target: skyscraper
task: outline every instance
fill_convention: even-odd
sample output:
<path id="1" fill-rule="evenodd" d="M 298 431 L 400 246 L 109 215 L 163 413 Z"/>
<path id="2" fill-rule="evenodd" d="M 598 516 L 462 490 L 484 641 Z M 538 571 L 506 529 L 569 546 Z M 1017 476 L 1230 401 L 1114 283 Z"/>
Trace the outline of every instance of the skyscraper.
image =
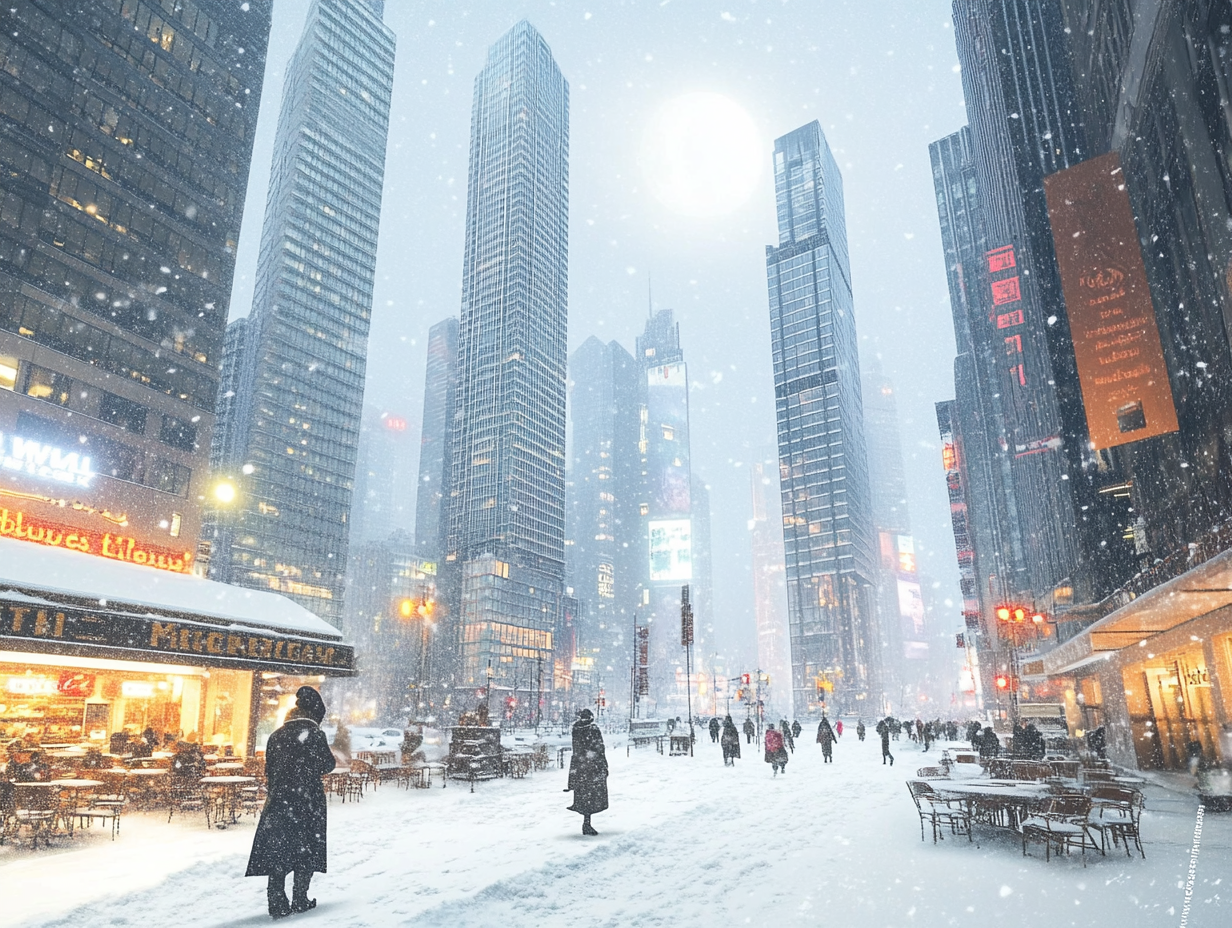
<path id="1" fill-rule="evenodd" d="M 415 524 L 416 487 L 415 422 L 406 416 L 368 406 L 363 413 L 352 502 L 349 521 L 349 544 L 383 541 L 396 531 L 410 536 Z"/>
<path id="2" fill-rule="evenodd" d="M 10 525 L 19 516 L 63 537 L 71 533 L 98 554 L 105 534 L 117 533 L 190 570 L 200 532 L 223 341 L 264 72 L 271 11 L 269 0 L 241 4 L 212 0 L 189 4 L 86 4 L 28 0 L 5 8 L 0 50 L 2 204 L 0 208 L 0 456 L 14 462 L 0 471 L 0 499 Z M 38 466 L 39 459 L 63 464 L 53 469 Z"/>
<path id="3" fill-rule="evenodd" d="M 427 560 L 440 561 L 445 550 L 448 519 L 449 480 L 452 465 L 451 444 L 454 405 L 456 396 L 458 324 L 457 317 L 449 317 L 432 326 L 429 333 L 419 460 L 415 525 L 416 550 Z"/>
<path id="4" fill-rule="evenodd" d="M 597 659 L 602 666 L 613 665 L 613 672 L 607 676 L 618 693 L 630 661 L 628 635 L 640 592 L 642 535 L 638 504 L 641 496 L 640 417 L 643 370 L 617 341 L 604 343 L 591 336 L 570 357 L 570 416 L 572 427 L 569 508 L 571 546 L 568 554 L 570 583 L 580 604 L 579 645 L 589 652 L 598 647 Z"/>
<path id="5" fill-rule="evenodd" d="M 752 503 L 752 516 L 750 520 L 754 601 L 757 638 L 757 666 L 771 676 L 772 693 L 783 692 L 790 700 L 791 688 L 791 655 L 787 612 L 783 534 L 783 523 L 775 500 L 774 475 L 762 462 L 756 462 L 750 468 Z"/>
<path id="6" fill-rule="evenodd" d="M 876 562 L 855 321 L 840 171 L 816 120 L 776 140 L 774 158 L 779 244 L 766 249 L 787 582 L 795 713 L 814 711 L 822 694 L 850 710 L 866 704 L 871 712 L 881 711 L 872 587 Z"/>
<path id="7" fill-rule="evenodd" d="M 449 594 L 460 620 L 461 684 L 506 693 L 505 699 L 522 699 L 568 674 L 571 655 L 554 652 L 554 638 L 565 615 L 564 586 L 568 221 L 569 89 L 544 39 L 527 21 L 520 21 L 491 47 L 474 85 L 452 459 L 446 568 L 456 578 Z"/>
<path id="8" fill-rule="evenodd" d="M 242 341 L 237 394 L 228 423 L 230 456 L 215 463 L 240 486 L 234 509 L 217 511 L 213 518 L 211 576 L 238 585 L 282 591 L 335 625 L 340 621 L 347 563 L 348 523 L 358 448 L 396 37 L 381 21 L 383 5 L 379 0 L 313 0 L 299 44 L 288 67 L 277 131 L 252 312 Z"/>

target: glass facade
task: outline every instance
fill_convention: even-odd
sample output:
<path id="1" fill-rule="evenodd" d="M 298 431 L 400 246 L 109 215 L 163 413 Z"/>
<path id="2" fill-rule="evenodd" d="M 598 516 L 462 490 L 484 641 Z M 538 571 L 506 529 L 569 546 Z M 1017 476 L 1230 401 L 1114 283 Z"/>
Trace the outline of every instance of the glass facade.
<path id="1" fill-rule="evenodd" d="M 876 633 L 872 596 L 875 568 L 873 515 L 864 435 L 860 374 L 843 205 L 841 176 L 818 122 L 812 122 L 775 141 L 774 166 L 780 244 L 766 249 L 789 612 L 794 704 L 798 715 L 817 710 L 820 693 L 833 692 L 829 700 L 855 712 L 862 704 L 880 712 Z"/>
<path id="2" fill-rule="evenodd" d="M 444 567 L 455 575 L 448 597 L 460 623 L 463 685 L 482 684 L 490 659 L 494 686 L 522 686 L 527 678 L 520 662 L 534 651 L 536 664 L 552 669 L 552 634 L 566 614 L 564 588 L 568 215 L 569 90 L 545 40 L 528 22 L 521 21 L 489 48 L 485 66 L 474 82 L 456 397 L 454 408 L 448 533 Z M 511 565 L 502 575 L 488 569 L 493 562 Z M 557 654 L 567 674 L 572 655 Z M 501 649 L 516 640 L 517 655 Z"/>
<path id="3" fill-rule="evenodd" d="M 428 343 L 416 508 L 415 537 L 421 556 L 438 562 L 443 555 L 446 542 L 450 470 L 452 465 L 452 423 L 457 381 L 458 319 L 450 317 L 430 327 Z"/>
<path id="4" fill-rule="evenodd" d="M 252 311 L 242 338 L 236 339 L 236 388 L 222 445 L 230 454 L 214 463 L 240 486 L 235 506 L 212 514 L 210 573 L 214 578 L 249 587 L 281 591 L 337 626 L 341 619 L 348 544 L 348 524 L 358 448 L 396 37 L 380 20 L 381 5 L 350 0 L 318 0 L 310 7 L 303 35 L 289 65 L 277 132 Z"/>
<path id="5" fill-rule="evenodd" d="M 56 504 L 58 480 L 31 468 L 6 468 L 0 476 L 0 507 L 75 532 L 116 531 L 175 551 L 179 560 L 191 563 L 200 530 L 199 494 L 204 492 L 222 343 L 265 65 L 271 5 L 260 0 L 245 5 L 211 0 L 173 4 L 103 0 L 86 5 L 40 0 L 20 0 L 0 11 L 0 167 L 5 181 L 0 192 L 0 436 L 77 456 L 92 476 L 72 481 L 73 505 Z"/>

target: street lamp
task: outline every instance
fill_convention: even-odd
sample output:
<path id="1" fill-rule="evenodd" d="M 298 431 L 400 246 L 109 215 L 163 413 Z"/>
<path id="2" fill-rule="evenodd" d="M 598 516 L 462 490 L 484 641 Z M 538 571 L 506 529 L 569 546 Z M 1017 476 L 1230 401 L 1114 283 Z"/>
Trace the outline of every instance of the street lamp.
<path id="1" fill-rule="evenodd" d="M 234 502 L 237 496 L 237 490 L 234 484 L 230 480 L 224 479 L 215 484 L 213 491 L 213 495 L 216 502 L 225 505 L 229 505 Z"/>
<path id="2" fill-rule="evenodd" d="M 399 615 L 403 620 L 418 619 L 420 623 L 421 639 L 419 672 L 416 686 L 420 690 L 419 697 L 419 706 L 423 707 L 423 691 L 425 687 L 426 665 L 426 658 L 430 628 L 433 623 L 433 616 L 435 609 L 435 600 L 428 597 L 426 593 L 417 598 L 402 598 L 397 605 Z"/>

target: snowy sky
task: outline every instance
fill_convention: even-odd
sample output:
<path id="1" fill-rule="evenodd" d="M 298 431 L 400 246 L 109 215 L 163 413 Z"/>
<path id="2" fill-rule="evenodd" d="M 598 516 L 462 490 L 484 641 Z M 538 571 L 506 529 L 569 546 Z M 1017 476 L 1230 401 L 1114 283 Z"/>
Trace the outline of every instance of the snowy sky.
<path id="1" fill-rule="evenodd" d="M 691 426 L 694 469 L 712 486 L 716 619 L 721 647 L 733 645 L 741 628 L 751 636 L 752 602 L 747 524 L 750 513 L 748 462 L 774 459 L 774 414 L 764 247 L 777 242 L 770 162 L 774 138 L 818 118 L 843 173 L 861 355 L 865 364 L 877 353 L 897 386 L 912 518 L 922 570 L 939 583 L 936 600 L 947 626 L 961 627 L 957 574 L 933 403 L 952 396 L 953 339 L 927 146 L 966 122 L 948 0 L 838 0 L 583 2 L 387 0 L 385 18 L 398 40 L 366 401 L 418 423 L 421 412 L 426 334 L 431 323 L 459 312 L 471 88 L 489 45 L 523 16 L 545 36 L 571 88 L 570 350 L 593 334 L 632 347 L 646 316 L 648 274 L 653 278 L 654 307 L 675 309 L 693 382 Z M 650 194 L 637 159 L 643 131 L 662 103 L 692 90 L 723 93 L 748 110 L 761 132 L 766 162 L 756 191 L 744 207 L 722 218 L 691 219 L 672 214 Z M 248 313 L 283 73 L 301 31 L 308 0 L 277 0 L 231 315 Z"/>

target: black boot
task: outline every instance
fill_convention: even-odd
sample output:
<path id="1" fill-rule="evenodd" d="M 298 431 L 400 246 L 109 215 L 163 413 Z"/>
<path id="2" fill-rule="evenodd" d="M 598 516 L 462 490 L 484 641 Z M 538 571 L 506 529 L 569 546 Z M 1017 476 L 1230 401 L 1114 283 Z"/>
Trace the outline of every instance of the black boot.
<path id="1" fill-rule="evenodd" d="M 290 915 L 293 911 L 285 893 L 285 881 L 286 873 L 282 874 L 272 874 L 268 877 L 267 890 L 268 911 L 271 917 L 275 919 L 282 918 Z"/>
<path id="2" fill-rule="evenodd" d="M 298 913 L 309 911 L 317 905 L 316 900 L 307 898 L 307 893 L 312 876 L 312 871 L 301 871 L 297 870 L 294 875 L 291 911 Z"/>

